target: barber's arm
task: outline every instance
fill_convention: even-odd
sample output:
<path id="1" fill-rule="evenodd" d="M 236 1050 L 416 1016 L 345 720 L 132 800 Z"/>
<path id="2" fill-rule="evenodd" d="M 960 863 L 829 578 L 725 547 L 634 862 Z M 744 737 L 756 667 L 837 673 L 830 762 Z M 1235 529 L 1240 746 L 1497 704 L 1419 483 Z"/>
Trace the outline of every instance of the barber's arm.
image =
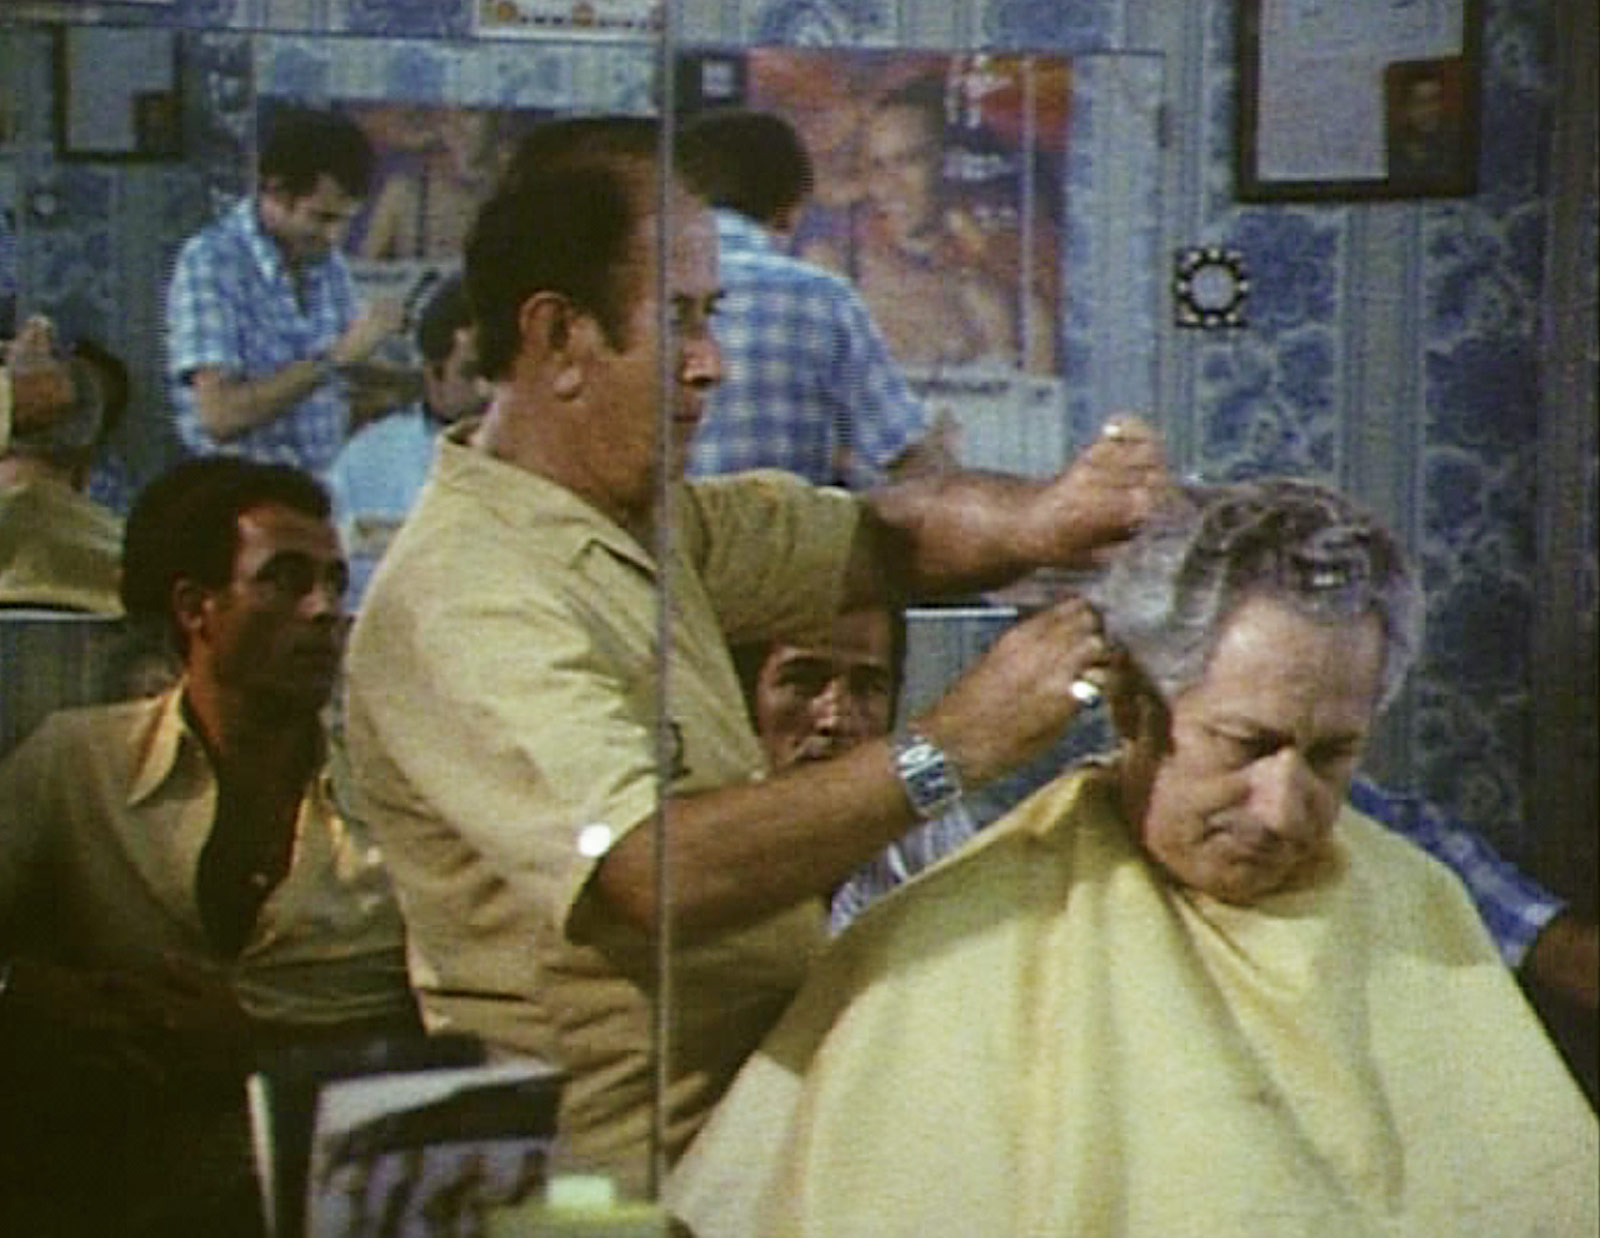
<path id="1" fill-rule="evenodd" d="M 1001 585 L 1039 567 L 1088 568 L 1129 535 L 1171 489 L 1160 438 L 1142 420 L 1127 415 L 1108 422 L 1101 435 L 1055 478 L 1039 480 L 962 470 L 919 476 L 872 491 L 866 497 L 871 519 L 865 520 L 847 579 L 845 604 L 880 600 L 896 585 L 912 598 L 939 596 Z M 886 569 L 901 569 L 897 582 Z"/>
<path id="2" fill-rule="evenodd" d="M 839 757 L 802 765 L 770 779 L 670 799 L 666 807 L 675 926 L 688 934 L 754 921 L 832 890 L 857 867 L 917 823 L 890 740 L 867 740 Z M 912 729 L 942 749 L 966 789 L 974 789 L 1040 753 L 1081 707 L 1069 691 L 1075 677 L 1108 657 L 1097 619 L 1086 603 L 1073 597 L 1015 626 L 938 702 L 912 721 Z M 657 914 L 654 831 L 646 823 L 626 834 L 599 864 L 592 893 L 641 931 L 653 932 Z"/>
<path id="3" fill-rule="evenodd" d="M 1536 939 L 1523 966 L 1523 971 L 1542 984 L 1594 1015 L 1600 1008 L 1600 927 L 1568 911 L 1562 911 L 1549 921 Z"/>
<path id="4" fill-rule="evenodd" d="M 1101 436 L 1060 476 L 1047 482 L 965 472 L 922 478 L 874 491 L 852 554 L 843 604 L 897 600 L 899 591 L 947 593 L 1006 581 L 1039 566 L 1088 566 L 1104 548 L 1124 539 L 1161 499 L 1169 483 L 1159 438 L 1137 418 L 1123 418 Z M 667 805 L 675 922 L 687 932 L 754 920 L 833 889 L 848 873 L 918 822 L 899 772 L 894 742 L 873 739 L 834 759 L 805 765 L 765 781 L 676 798 Z M 1074 680 L 1110 655 L 1088 604 L 1074 597 L 1042 611 L 1014 627 L 935 704 L 912 722 L 912 729 L 942 751 L 965 789 L 973 789 L 1021 765 L 1047 747 L 1080 707 L 1070 691 Z M 654 839 L 650 829 L 635 829 L 616 845 L 599 866 L 594 893 L 645 932 L 656 922 Z"/>

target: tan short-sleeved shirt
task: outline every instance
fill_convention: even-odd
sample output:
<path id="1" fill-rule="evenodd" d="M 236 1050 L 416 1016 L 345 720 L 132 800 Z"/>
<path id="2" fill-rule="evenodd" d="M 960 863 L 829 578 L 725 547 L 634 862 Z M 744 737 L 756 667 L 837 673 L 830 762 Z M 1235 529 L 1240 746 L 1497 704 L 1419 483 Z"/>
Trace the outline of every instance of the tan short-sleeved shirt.
<path id="1" fill-rule="evenodd" d="M 498 1046 L 542 1056 L 569 1071 L 562 1123 L 570 1152 L 635 1187 L 643 1181 L 651 1107 L 650 1031 L 655 946 L 581 897 L 598 861 L 579 836 L 618 836 L 653 817 L 659 795 L 656 767 L 658 571 L 650 553 L 568 490 L 446 438 L 416 509 L 384 557 L 356 625 L 350 649 L 347 724 L 356 811 L 378 831 L 407 917 L 412 974 L 430 1026 L 475 1032 Z M 858 509 L 853 498 L 770 472 L 696 483 L 676 491 L 669 578 L 671 655 L 667 694 L 675 795 L 759 778 L 765 765 L 726 649 L 729 642 L 818 628 L 835 612 Z M 748 929 L 681 946 L 676 953 L 670 1153 L 681 1148 L 797 986 L 824 934 L 820 903 L 798 906 Z"/>
<path id="2" fill-rule="evenodd" d="M 370 836 L 337 812 L 326 775 L 315 781 L 301 805 L 290 871 L 265 901 L 248 942 L 235 960 L 219 957 L 208 940 L 194 893 L 200 855 L 214 823 L 218 784 L 200 740 L 184 718 L 179 687 L 156 699 L 60 711 L 50 717 L 0 765 L 0 918 L 26 907 L 29 941 L 60 964 L 148 972 L 168 956 L 215 971 L 230 982 L 247 1014 L 276 1023 L 327 1025 L 404 1018 L 412 1006 L 404 968 L 403 927 L 382 860 Z"/>

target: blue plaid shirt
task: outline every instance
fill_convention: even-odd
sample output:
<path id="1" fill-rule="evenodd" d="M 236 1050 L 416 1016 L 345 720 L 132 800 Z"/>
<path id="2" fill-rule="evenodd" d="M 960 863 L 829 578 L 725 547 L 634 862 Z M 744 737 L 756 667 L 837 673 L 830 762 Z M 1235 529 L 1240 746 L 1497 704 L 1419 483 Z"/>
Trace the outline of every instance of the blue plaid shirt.
<path id="1" fill-rule="evenodd" d="M 320 475 L 326 470 L 346 437 L 349 412 L 344 392 L 336 380 L 325 383 L 280 417 L 222 443 L 201 425 L 189 376 L 200 367 L 220 367 L 239 380 L 259 379 L 330 348 L 358 314 L 358 296 L 343 257 L 336 252 L 302 271 L 303 306 L 277 246 L 261 229 L 252 196 L 185 242 L 174 267 L 167 294 L 167 372 L 179 436 L 189 450 L 201 453 L 225 451 L 261 460 L 296 464 Z"/>
<path id="2" fill-rule="evenodd" d="M 1552 918 L 1564 909 L 1565 902 L 1543 889 L 1498 855 L 1483 838 L 1419 797 L 1388 792 L 1359 777 L 1351 783 L 1349 798 L 1355 808 L 1406 838 L 1452 869 L 1464 884 L 1508 967 L 1520 968 L 1535 939 Z"/>
<path id="3" fill-rule="evenodd" d="M 692 449 L 689 473 L 701 476 L 764 467 L 785 469 L 818 484 L 869 485 L 881 479 L 887 466 L 929 431 L 927 408 L 912 393 L 857 292 L 847 280 L 816 265 L 784 256 L 763 229 L 735 212 L 717 210 L 723 298 L 714 327 L 724 360 L 724 380 L 714 391 Z M 840 470 L 847 451 L 850 466 Z"/>

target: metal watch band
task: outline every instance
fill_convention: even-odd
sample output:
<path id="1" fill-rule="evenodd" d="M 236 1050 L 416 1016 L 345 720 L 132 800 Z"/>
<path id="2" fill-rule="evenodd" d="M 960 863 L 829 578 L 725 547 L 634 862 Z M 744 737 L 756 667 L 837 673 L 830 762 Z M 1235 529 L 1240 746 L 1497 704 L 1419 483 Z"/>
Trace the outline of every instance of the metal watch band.
<path id="1" fill-rule="evenodd" d="M 894 747 L 896 768 L 909 803 L 916 815 L 923 820 L 931 820 L 944 815 L 962 796 L 963 790 L 957 769 L 944 752 L 930 740 L 914 731 L 904 731 L 895 736 Z"/>

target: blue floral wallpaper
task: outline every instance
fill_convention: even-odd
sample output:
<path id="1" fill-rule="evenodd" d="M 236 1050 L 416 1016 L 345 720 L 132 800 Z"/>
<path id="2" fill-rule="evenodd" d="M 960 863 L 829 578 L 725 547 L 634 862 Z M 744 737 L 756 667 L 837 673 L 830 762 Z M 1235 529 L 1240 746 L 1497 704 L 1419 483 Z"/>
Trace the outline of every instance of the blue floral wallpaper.
<path id="1" fill-rule="evenodd" d="M 1138 334 L 1141 355 L 1118 371 L 1136 373 L 1183 471 L 1220 478 L 1268 472 L 1308 473 L 1352 487 L 1400 529 L 1421 561 L 1431 599 L 1423 660 L 1374 754 L 1377 773 L 1473 818 L 1513 857 L 1537 852 L 1528 794 L 1539 727 L 1533 688 L 1536 621 L 1552 572 L 1578 584 L 1579 632 L 1593 642 L 1596 603 L 1594 349 L 1578 359 L 1577 401 L 1554 407 L 1547 393 L 1553 114 L 1556 48 L 1550 6 L 1527 0 L 1487 0 L 1480 191 L 1471 198 L 1332 204 L 1243 204 L 1234 197 L 1234 3 L 1216 0 L 687 0 L 670 8 L 675 36 L 685 43 L 1034 50 L 1081 55 L 1110 99 L 1122 52 L 1149 66 L 1143 191 L 1128 229 L 1127 283 L 1100 292 L 1125 304 L 1067 328 L 1083 351 Z M 165 256 L 239 184 L 236 161 L 256 89 L 318 97 L 359 88 L 377 95 L 533 106 L 649 106 L 651 50 L 604 44 L 474 40 L 472 0 L 179 0 L 172 8 L 100 5 L 108 20 L 173 21 L 187 28 L 190 163 L 167 170 L 59 163 L 50 152 L 46 103 L 51 87 L 38 28 L 0 29 L 9 55 L 0 100 L 18 119 L 0 154 L 0 189 L 12 185 L 20 224 L 20 281 L 39 305 L 131 354 L 144 384 L 152 382 L 159 336 L 150 302 Z M 1204 333 L 1173 327 L 1165 254 L 1195 244 L 1223 244 L 1243 253 L 1251 281 L 1244 327 Z M 1555 511 L 1578 524 L 1574 562 L 1541 563 L 1539 527 Z M 148 408 L 126 453 L 136 474 L 162 457 L 159 415 Z M 1552 476 L 1547 449 L 1553 426 L 1581 418 L 1584 452 Z M 1587 281 L 1574 300 L 1594 320 L 1594 182 L 1583 185 Z M 1093 422 L 1095 390 L 1071 412 L 1075 434 Z M 1079 212 L 1106 206 L 1085 169 Z M 357 35 L 330 54 L 326 34 Z M 1593 674 L 1594 653 L 1585 647 L 1575 658 Z M 1582 724 L 1594 728 L 1592 686 Z M 1593 783 L 1592 763 L 1571 776 Z"/>

